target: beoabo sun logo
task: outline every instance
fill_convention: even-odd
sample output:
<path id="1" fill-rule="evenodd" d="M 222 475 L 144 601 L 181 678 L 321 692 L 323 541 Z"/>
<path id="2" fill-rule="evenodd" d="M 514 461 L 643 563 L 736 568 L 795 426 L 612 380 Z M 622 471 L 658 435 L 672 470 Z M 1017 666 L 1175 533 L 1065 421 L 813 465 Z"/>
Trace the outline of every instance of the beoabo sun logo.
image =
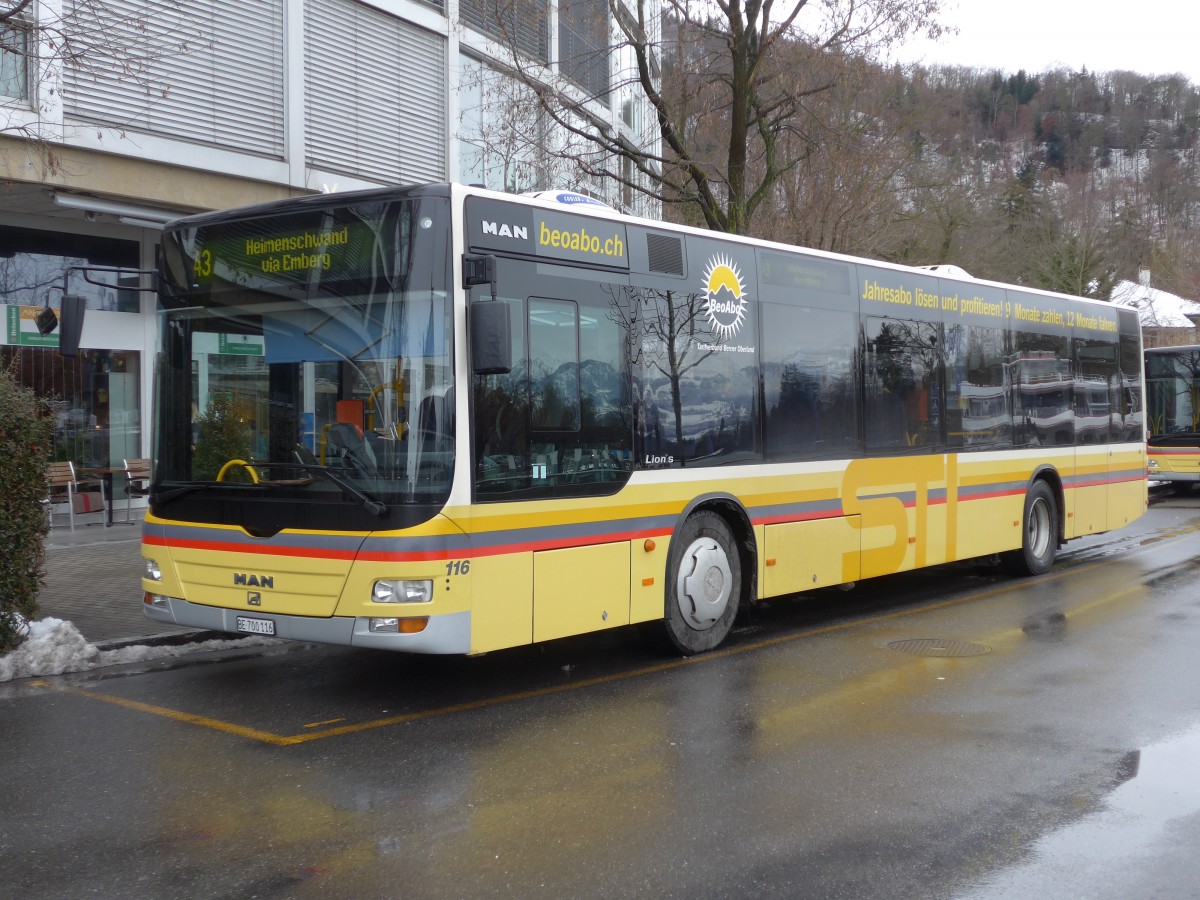
<path id="1" fill-rule="evenodd" d="M 722 253 L 709 258 L 704 274 L 705 298 L 704 311 L 709 323 L 717 337 L 723 340 L 730 340 L 740 331 L 745 319 L 748 302 L 748 294 L 739 268 L 732 258 Z"/>

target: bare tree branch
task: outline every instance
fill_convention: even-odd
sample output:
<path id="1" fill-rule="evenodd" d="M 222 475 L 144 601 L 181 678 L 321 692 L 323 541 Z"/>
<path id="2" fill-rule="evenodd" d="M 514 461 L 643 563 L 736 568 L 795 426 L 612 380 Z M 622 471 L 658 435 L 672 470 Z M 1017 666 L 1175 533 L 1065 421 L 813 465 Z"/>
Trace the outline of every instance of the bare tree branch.
<path id="1" fill-rule="evenodd" d="M 631 60 L 630 69 L 615 74 L 607 95 L 593 95 L 570 81 L 571 59 L 531 63 L 501 27 L 495 29 L 505 53 L 504 71 L 529 86 L 552 127 L 569 138 L 567 150 L 552 151 L 570 159 L 582 173 L 691 211 L 710 229 L 747 234 L 758 211 L 774 196 L 779 180 L 812 157 L 814 148 L 805 146 L 795 120 L 810 114 L 804 100 L 826 94 L 837 86 L 841 71 L 821 60 L 875 54 L 914 32 L 937 33 L 936 15 L 942 0 L 664 0 L 660 21 L 650 22 L 648 0 L 637 0 L 630 7 L 620 0 L 595 0 L 591 5 L 615 24 L 613 53 Z M 647 105 L 655 130 L 638 134 L 624 125 L 614 125 L 605 98 L 633 90 Z M 804 48 L 809 67 L 797 71 L 795 48 Z"/>

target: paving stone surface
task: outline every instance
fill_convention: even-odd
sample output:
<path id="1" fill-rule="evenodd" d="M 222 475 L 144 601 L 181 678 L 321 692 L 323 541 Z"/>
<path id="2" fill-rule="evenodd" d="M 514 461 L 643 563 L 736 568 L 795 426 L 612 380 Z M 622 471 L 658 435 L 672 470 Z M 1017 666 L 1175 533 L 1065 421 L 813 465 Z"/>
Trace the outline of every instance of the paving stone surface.
<path id="1" fill-rule="evenodd" d="M 105 528 L 101 513 L 77 516 L 75 531 L 57 521 L 46 541 L 45 582 L 39 594 L 39 618 L 54 617 L 72 622 L 89 642 L 96 643 L 193 631 L 148 619 L 142 612 L 143 596 L 141 585 L 142 560 L 139 525 L 120 524 Z"/>

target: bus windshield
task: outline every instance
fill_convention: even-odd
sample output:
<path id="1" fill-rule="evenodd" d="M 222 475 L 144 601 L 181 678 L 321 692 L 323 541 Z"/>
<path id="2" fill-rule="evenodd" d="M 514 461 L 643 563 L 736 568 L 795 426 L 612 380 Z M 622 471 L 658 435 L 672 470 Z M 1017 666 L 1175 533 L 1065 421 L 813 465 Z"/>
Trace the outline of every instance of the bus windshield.
<path id="1" fill-rule="evenodd" d="M 393 505 L 439 506 L 448 496 L 454 461 L 452 358 L 447 240 L 448 202 L 433 197 L 378 199 L 358 204 L 336 196 L 298 203 L 279 213 L 191 219 L 165 234 L 161 284 L 163 353 L 158 370 L 157 461 L 154 500 L 175 518 L 246 523 L 236 511 L 240 497 L 268 533 L 285 525 L 376 529 Z"/>
<path id="2" fill-rule="evenodd" d="M 1187 346 L 1176 348 L 1156 348 L 1146 352 L 1147 401 L 1149 412 L 1148 428 L 1152 443 L 1171 443 L 1196 444 L 1200 436 L 1200 348 Z"/>

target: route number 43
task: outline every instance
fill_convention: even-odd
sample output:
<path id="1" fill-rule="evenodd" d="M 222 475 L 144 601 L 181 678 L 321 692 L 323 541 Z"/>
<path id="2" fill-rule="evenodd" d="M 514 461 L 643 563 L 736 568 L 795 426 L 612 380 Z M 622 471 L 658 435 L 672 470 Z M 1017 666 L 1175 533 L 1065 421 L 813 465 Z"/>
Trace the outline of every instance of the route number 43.
<path id="1" fill-rule="evenodd" d="M 446 576 L 461 575 L 465 575 L 469 573 L 470 567 L 470 560 L 453 560 L 446 564 Z"/>

